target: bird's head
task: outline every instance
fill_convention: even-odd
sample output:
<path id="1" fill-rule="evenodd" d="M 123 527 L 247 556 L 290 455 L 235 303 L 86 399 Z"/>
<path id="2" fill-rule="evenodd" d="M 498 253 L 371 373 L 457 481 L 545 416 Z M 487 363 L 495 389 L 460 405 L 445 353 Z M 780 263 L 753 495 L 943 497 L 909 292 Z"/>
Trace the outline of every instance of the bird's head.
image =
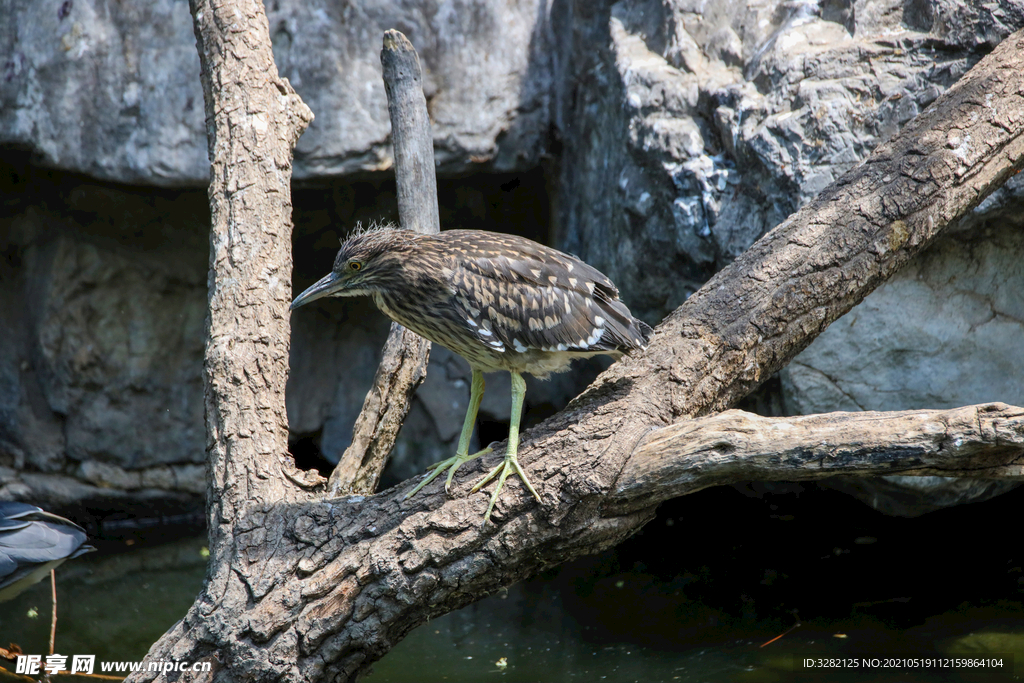
<path id="1" fill-rule="evenodd" d="M 291 310 L 322 297 L 346 297 L 368 295 L 387 289 L 399 273 L 402 265 L 400 254 L 415 235 L 409 231 L 393 228 L 378 228 L 357 234 L 344 241 L 337 255 L 332 271 L 304 291 L 290 305 Z"/>

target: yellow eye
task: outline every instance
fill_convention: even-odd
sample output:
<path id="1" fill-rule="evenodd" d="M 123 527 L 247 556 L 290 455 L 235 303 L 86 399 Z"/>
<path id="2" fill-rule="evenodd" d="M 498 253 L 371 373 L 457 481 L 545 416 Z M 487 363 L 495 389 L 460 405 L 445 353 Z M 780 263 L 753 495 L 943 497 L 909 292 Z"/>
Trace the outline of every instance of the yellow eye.
<path id="1" fill-rule="evenodd" d="M 352 271 L 357 271 L 361 270 L 362 266 L 362 263 L 357 261 L 353 261 L 349 263 L 349 266 Z"/>

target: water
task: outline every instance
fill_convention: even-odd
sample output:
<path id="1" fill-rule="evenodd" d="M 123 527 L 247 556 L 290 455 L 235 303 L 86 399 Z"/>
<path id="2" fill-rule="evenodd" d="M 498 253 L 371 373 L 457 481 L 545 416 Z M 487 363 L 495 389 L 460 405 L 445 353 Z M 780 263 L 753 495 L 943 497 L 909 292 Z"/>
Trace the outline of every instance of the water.
<path id="1" fill-rule="evenodd" d="M 150 647 L 169 627 L 183 616 L 201 589 L 205 573 L 205 538 L 190 538 L 169 543 L 123 552 L 98 552 L 69 561 L 57 568 L 58 619 L 55 652 L 64 655 L 95 654 L 98 661 L 141 660 Z M 15 642 L 26 654 L 48 654 L 51 617 L 51 589 L 49 580 L 44 580 L 9 602 L 0 603 L 0 648 Z"/>
<path id="2" fill-rule="evenodd" d="M 602 628 L 579 623 L 567 614 L 558 594 L 539 582 L 528 582 L 419 627 L 375 665 L 365 683 L 421 683 L 426 680 L 465 683 L 490 680 L 505 682 L 568 681 L 755 683 L 801 680 L 893 682 L 920 681 L 979 683 L 1024 680 L 1024 614 L 1015 605 L 936 615 L 919 627 L 907 630 L 889 628 L 873 618 L 855 618 L 837 621 L 815 620 L 803 624 L 777 641 L 761 646 L 781 634 L 757 626 L 733 630 L 743 632 L 744 638 L 694 638 L 659 647 L 603 637 Z M 891 657 L 955 656 L 992 657 L 991 652 L 1001 652 L 1005 666 L 983 669 L 956 669 L 906 665 L 892 667 Z M 827 656 L 852 668 L 823 672 L 803 667 L 803 659 L 819 660 Z"/>
<path id="3" fill-rule="evenodd" d="M 899 682 L 1024 680 L 1024 549 L 1016 523 L 1024 497 L 1020 493 L 911 520 L 884 517 L 838 494 L 807 490 L 797 496 L 751 499 L 726 488 L 701 492 L 662 506 L 656 521 L 614 551 L 577 560 L 417 628 L 374 666 L 367 683 L 442 681 L 570 681 L 756 683 L 772 681 Z M 60 654 L 96 654 L 99 661 L 141 660 L 151 644 L 185 613 L 202 586 L 205 570 L 204 539 L 192 538 L 117 552 L 100 542 L 101 550 L 59 567 L 57 649 Z M 48 652 L 50 604 L 48 581 L 0 606 L 0 648 L 14 641 L 27 653 Z M 881 654 L 927 657 L 956 654 L 1011 654 L 1015 662 L 1000 669 L 858 668 L 809 672 L 798 663 L 828 655 L 848 663 Z"/>

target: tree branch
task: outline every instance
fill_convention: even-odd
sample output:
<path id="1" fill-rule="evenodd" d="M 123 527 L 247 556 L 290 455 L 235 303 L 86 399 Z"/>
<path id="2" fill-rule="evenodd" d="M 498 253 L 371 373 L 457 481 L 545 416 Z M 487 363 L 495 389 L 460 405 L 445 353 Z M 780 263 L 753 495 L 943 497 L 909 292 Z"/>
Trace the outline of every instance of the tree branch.
<path id="1" fill-rule="evenodd" d="M 331 495 L 374 493 L 401 426 L 408 412 L 412 394 L 425 377 L 430 342 L 396 324 L 392 324 L 378 371 L 354 427 L 353 439 L 330 477 L 329 488 Z M 416 52 L 409 40 L 400 31 L 388 30 L 384 35 L 381 59 L 392 128 L 400 222 L 405 229 L 431 234 L 439 232 L 439 222 L 432 136 L 422 86 L 421 68 Z"/>
<path id="2" fill-rule="evenodd" d="M 201 63 L 211 172 L 209 194 L 211 209 L 210 264 L 205 372 L 205 410 L 208 439 L 208 520 L 212 548 L 221 548 L 220 539 L 230 536 L 237 513 L 267 491 L 260 479 L 248 476 L 263 459 L 272 461 L 262 467 L 280 475 L 288 440 L 285 394 L 290 340 L 288 310 L 292 272 L 290 247 L 292 231 L 290 189 L 292 148 L 314 116 L 274 66 L 266 16 L 260 0 L 244 0 L 220 4 L 202 0 L 190 0 Z"/>
<path id="3" fill-rule="evenodd" d="M 437 199 L 435 164 L 432 135 L 425 97 L 422 86 L 422 70 L 416 51 L 406 36 L 397 30 L 389 30 L 384 33 L 381 57 L 383 79 L 387 96 L 395 161 L 397 193 L 400 220 L 403 228 L 426 234 L 436 234 L 439 230 L 439 215 Z"/>
<path id="4" fill-rule="evenodd" d="M 1024 479 L 1024 408 L 995 403 L 944 410 L 842 413 L 773 419 L 735 410 L 675 424 L 650 433 L 639 446 L 610 493 L 608 511 L 624 512 L 636 507 L 636 501 L 659 502 L 712 486 L 747 480 L 801 480 L 853 474 L 943 476 Z"/>
<path id="5" fill-rule="evenodd" d="M 361 411 L 354 424 L 352 441 L 343 454 L 330 478 L 329 489 L 332 496 L 351 494 L 371 494 L 376 490 L 379 480 L 409 409 L 412 394 L 425 378 L 430 342 L 396 323 L 392 323 L 390 332 L 384 346 L 382 359 L 374 379 L 374 383 L 366 397 Z"/>

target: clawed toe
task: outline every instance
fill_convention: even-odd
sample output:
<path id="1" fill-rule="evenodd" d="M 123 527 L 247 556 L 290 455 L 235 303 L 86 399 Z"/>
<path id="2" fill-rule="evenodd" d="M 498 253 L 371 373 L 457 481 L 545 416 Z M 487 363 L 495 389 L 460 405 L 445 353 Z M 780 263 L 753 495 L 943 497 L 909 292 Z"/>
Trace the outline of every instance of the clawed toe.
<path id="1" fill-rule="evenodd" d="M 497 476 L 498 482 L 490 499 L 484 518 L 485 525 L 489 520 L 494 506 L 507 477 L 513 474 L 517 474 L 537 501 L 541 503 L 541 498 L 532 485 L 524 470 L 520 466 L 517 459 L 514 455 L 507 455 L 503 462 L 496 466 L 471 489 L 471 493 L 475 493 Z"/>
<path id="2" fill-rule="evenodd" d="M 490 498 L 484 518 L 485 524 L 489 521 L 495 504 L 507 478 L 513 475 L 518 475 L 528 490 L 539 503 L 542 499 L 532 485 L 526 473 L 520 465 L 515 455 L 507 453 L 503 461 L 493 468 L 473 486 L 470 493 L 476 493 L 497 477 L 498 482 Z M 492 445 L 472 455 L 457 455 L 432 465 L 427 468 L 429 472 L 421 483 L 405 495 L 404 499 L 409 499 L 443 473 L 447 471 L 447 475 L 444 486 L 446 493 L 450 493 L 450 487 L 456 472 L 463 464 L 493 451 Z"/>
<path id="3" fill-rule="evenodd" d="M 418 484 L 415 488 L 405 495 L 405 499 L 407 500 L 447 470 L 448 474 L 445 483 L 445 492 L 450 494 L 450 487 L 454 476 L 456 472 L 463 464 L 483 455 L 488 454 L 493 451 L 489 445 L 488 447 L 472 455 L 456 455 L 443 461 L 433 464 L 427 468 L 430 472 L 423 481 Z"/>

